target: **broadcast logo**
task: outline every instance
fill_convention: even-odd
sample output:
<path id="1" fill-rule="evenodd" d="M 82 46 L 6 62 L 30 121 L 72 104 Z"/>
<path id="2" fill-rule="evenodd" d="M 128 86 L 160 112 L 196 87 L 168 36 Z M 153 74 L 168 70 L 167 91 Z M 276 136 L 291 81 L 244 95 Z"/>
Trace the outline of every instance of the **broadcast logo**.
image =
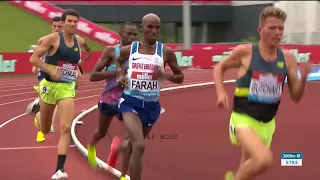
<path id="1" fill-rule="evenodd" d="M 302 166 L 302 152 L 282 152 L 281 157 L 281 166 Z"/>

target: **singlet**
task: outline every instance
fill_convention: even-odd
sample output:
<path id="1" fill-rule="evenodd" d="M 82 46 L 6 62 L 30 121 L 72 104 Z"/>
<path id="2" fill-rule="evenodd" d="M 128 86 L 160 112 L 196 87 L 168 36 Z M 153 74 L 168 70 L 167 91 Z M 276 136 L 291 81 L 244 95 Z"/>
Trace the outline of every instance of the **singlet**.
<path id="1" fill-rule="evenodd" d="M 105 81 L 105 85 L 104 90 L 100 97 L 100 102 L 111 104 L 117 104 L 122 94 L 123 91 L 120 87 L 119 89 L 117 83 L 116 79 L 118 79 L 115 77 L 113 78 L 107 78 Z M 114 63 L 110 65 L 105 67 L 104 71 L 112 71 L 116 70 L 116 64 Z M 114 45 L 116 57 L 118 57 L 120 54 L 120 45 L 116 45 L 115 47 Z"/>
<path id="2" fill-rule="evenodd" d="M 260 53 L 258 48 L 258 44 L 252 44 L 252 58 L 247 73 L 242 77 L 236 80 L 236 86 L 234 99 L 234 103 L 233 112 L 244 113 L 256 119 L 257 120 L 265 123 L 271 121 L 277 113 L 280 102 L 283 89 L 284 81 L 288 73 L 283 53 L 281 49 L 282 48 L 278 48 L 276 61 L 270 62 L 266 62 L 262 57 Z"/>
<path id="3" fill-rule="evenodd" d="M 158 70 L 159 68 L 164 71 L 163 50 L 163 44 L 159 42 L 156 42 L 156 47 L 155 54 L 151 55 L 144 54 L 140 54 L 138 50 L 139 48 L 139 43 L 140 42 L 136 41 L 132 43 L 128 63 L 128 69 L 126 77 L 128 83 L 124 91 L 125 94 L 147 101 L 151 102 L 158 101 L 162 84 L 162 80 L 158 79 Z"/>
<path id="4" fill-rule="evenodd" d="M 81 51 L 76 37 L 74 37 L 74 43 L 73 47 L 68 47 L 65 43 L 64 38 L 62 32 L 59 32 L 60 42 L 60 43 L 59 47 L 54 55 L 50 56 L 47 55 L 45 59 L 45 63 L 52 65 L 58 66 L 58 68 L 61 73 L 61 78 L 59 82 L 66 82 L 66 83 L 75 81 L 77 77 L 78 73 L 78 69 L 77 71 L 79 60 L 80 62 L 81 55 Z M 52 81 L 50 76 L 46 73 L 43 72 L 47 81 Z"/>

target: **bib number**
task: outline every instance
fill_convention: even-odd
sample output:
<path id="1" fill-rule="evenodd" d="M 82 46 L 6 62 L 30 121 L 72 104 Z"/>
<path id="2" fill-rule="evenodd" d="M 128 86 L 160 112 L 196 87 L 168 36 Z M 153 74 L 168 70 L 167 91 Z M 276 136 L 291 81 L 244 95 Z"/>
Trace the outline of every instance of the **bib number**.
<path id="1" fill-rule="evenodd" d="M 49 88 L 45 86 L 41 86 L 40 89 L 43 94 L 47 94 L 49 92 Z"/>
<path id="2" fill-rule="evenodd" d="M 61 75 L 61 81 L 66 82 L 74 82 L 77 78 L 78 75 L 77 64 L 73 64 L 59 61 L 61 62 L 58 63 L 58 70 L 60 71 Z"/>
<path id="3" fill-rule="evenodd" d="M 249 90 L 248 100 L 252 102 L 262 103 L 267 104 L 275 104 L 279 102 L 282 92 L 282 88 L 284 77 L 285 76 L 270 74 L 272 73 L 266 73 L 254 72 L 251 81 L 250 85 Z"/>

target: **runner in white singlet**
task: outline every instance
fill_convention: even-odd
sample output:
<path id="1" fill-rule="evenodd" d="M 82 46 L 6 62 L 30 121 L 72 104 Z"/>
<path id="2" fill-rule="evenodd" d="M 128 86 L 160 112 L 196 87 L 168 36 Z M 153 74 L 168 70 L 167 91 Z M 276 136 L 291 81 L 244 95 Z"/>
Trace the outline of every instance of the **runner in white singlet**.
<path id="1" fill-rule="evenodd" d="M 161 107 L 159 101 L 160 92 L 162 84 L 162 80 L 166 79 L 171 82 L 180 84 L 183 82 L 184 76 L 178 64 L 174 51 L 156 40 L 160 32 L 160 18 L 154 14 L 146 14 L 142 20 L 142 26 L 143 40 L 140 42 L 133 42 L 131 45 L 123 47 L 117 60 L 117 65 L 119 73 L 119 85 L 123 85 L 125 89 L 123 94 L 119 101 L 118 107 L 120 112 L 119 119 L 123 120 L 124 128 L 130 142 L 127 145 L 127 150 L 124 152 L 128 152 L 131 154 L 130 161 L 130 173 L 131 179 L 137 180 L 141 180 L 142 166 L 141 162 L 145 147 L 145 143 L 144 140 L 157 120 L 161 112 Z M 174 74 L 168 73 L 164 71 L 164 64 L 168 64 Z M 128 59 L 128 69 L 126 74 L 123 69 L 123 65 Z M 121 180 L 125 179 L 126 170 L 123 170 Z"/>

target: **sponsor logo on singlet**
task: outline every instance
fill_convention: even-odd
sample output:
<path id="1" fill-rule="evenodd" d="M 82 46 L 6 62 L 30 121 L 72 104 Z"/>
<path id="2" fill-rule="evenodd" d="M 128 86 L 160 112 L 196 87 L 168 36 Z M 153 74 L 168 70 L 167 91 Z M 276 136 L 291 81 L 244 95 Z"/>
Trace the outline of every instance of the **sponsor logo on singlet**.
<path id="1" fill-rule="evenodd" d="M 275 74 L 256 71 L 254 71 L 252 75 L 251 83 L 250 83 L 248 99 L 249 101 L 254 102 L 266 104 L 274 104 L 279 103 L 282 92 L 284 77 L 283 75 L 279 74 Z"/>
<path id="2" fill-rule="evenodd" d="M 72 82 L 76 80 L 78 74 L 77 65 L 78 64 L 73 64 L 62 61 L 59 61 L 58 64 L 58 70 L 60 71 L 61 75 L 61 81 L 66 82 Z"/>
<path id="3" fill-rule="evenodd" d="M 140 63 L 132 63 L 132 73 L 131 71 L 129 86 L 131 95 L 138 95 L 150 97 L 151 96 L 158 96 L 159 92 L 160 86 L 158 79 L 158 73 L 157 73 L 159 66 L 154 64 Z"/>

